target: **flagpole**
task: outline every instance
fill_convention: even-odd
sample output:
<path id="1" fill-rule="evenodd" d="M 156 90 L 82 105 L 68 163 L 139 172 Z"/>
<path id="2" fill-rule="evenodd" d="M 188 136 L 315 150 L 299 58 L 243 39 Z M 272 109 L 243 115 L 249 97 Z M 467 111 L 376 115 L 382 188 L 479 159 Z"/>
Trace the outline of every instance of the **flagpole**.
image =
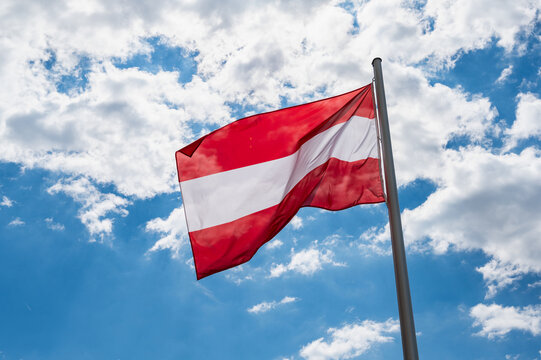
<path id="1" fill-rule="evenodd" d="M 383 163 L 386 192 L 386 201 L 388 209 L 394 267 L 399 313 L 401 333 L 403 352 L 405 360 L 418 360 L 418 353 L 411 299 L 406 260 L 401 221 L 395 173 L 385 96 L 381 64 L 382 60 L 378 57 L 373 59 L 372 63 L 374 70 L 376 96 L 379 126 L 381 134 Z"/>

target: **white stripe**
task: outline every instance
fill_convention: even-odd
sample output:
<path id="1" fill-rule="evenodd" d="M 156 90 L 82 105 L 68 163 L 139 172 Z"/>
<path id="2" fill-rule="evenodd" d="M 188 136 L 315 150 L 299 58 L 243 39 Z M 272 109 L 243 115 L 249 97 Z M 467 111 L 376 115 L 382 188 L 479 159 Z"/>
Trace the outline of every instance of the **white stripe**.
<path id="1" fill-rule="evenodd" d="M 291 189 L 311 171 L 328 161 L 331 157 L 350 162 L 361 160 L 369 157 L 378 158 L 376 139 L 375 120 L 354 116 L 349 121 L 332 127 L 308 140 L 294 154 L 278 159 L 181 182 L 182 195 L 185 206 L 189 231 L 195 231 L 226 223 L 279 204 Z"/>

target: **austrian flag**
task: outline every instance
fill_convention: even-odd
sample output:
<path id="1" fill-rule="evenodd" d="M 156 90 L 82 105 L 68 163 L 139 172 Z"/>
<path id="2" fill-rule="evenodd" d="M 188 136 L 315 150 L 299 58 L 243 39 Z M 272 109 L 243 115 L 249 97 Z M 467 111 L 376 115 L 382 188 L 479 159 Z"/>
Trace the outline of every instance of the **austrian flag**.
<path id="1" fill-rule="evenodd" d="M 301 207 L 311 206 L 331 210 L 340 210 L 360 204 L 384 202 L 380 173 L 374 103 L 371 84 L 359 89 L 335 97 L 241 119 L 215 131 L 176 152 L 176 161 L 197 277 L 199 279 L 246 262 L 251 259 L 259 248 L 274 237 L 293 217 Z"/>

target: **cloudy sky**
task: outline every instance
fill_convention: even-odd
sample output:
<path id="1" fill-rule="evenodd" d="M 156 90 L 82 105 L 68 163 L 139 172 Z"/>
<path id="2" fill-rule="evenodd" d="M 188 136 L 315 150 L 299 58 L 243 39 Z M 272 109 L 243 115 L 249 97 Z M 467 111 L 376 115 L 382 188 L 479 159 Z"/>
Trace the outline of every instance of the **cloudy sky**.
<path id="1" fill-rule="evenodd" d="M 541 5 L 539 0 L 421 1 L 271 1 L 207 0 L 121 1 L 6 0 L 0 7 L 0 359 L 400 359 L 401 345 L 385 205 L 364 205 L 336 213 L 303 208 L 288 226 L 244 265 L 196 282 L 176 173 L 174 152 L 204 134 L 243 116 L 340 94 L 372 82 L 372 58 L 382 57 L 420 356 L 424 359 L 541 359 Z"/>

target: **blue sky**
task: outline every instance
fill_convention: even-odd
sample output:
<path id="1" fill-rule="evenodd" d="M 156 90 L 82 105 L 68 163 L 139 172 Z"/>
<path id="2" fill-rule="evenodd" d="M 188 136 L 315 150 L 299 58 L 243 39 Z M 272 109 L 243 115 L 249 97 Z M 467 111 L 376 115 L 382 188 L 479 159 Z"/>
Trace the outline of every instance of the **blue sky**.
<path id="1" fill-rule="evenodd" d="M 265 245 L 248 264 L 196 281 L 174 162 L 174 151 L 203 134 L 246 115 L 336 95 L 370 83 L 372 57 L 382 56 L 399 190 L 419 351 L 421 359 L 541 359 L 541 222 L 541 75 L 539 3 L 533 1 L 425 2 L 377 1 L 257 2 L 219 1 L 187 2 L 167 1 L 161 6 L 135 1 L 114 5 L 98 0 L 82 3 L 53 2 L 9 2 L 0 11 L 0 80 L 0 331 L 0 359 L 398 359 L 402 353 L 385 205 L 365 205 L 338 212 L 306 208 L 271 242 Z"/>

